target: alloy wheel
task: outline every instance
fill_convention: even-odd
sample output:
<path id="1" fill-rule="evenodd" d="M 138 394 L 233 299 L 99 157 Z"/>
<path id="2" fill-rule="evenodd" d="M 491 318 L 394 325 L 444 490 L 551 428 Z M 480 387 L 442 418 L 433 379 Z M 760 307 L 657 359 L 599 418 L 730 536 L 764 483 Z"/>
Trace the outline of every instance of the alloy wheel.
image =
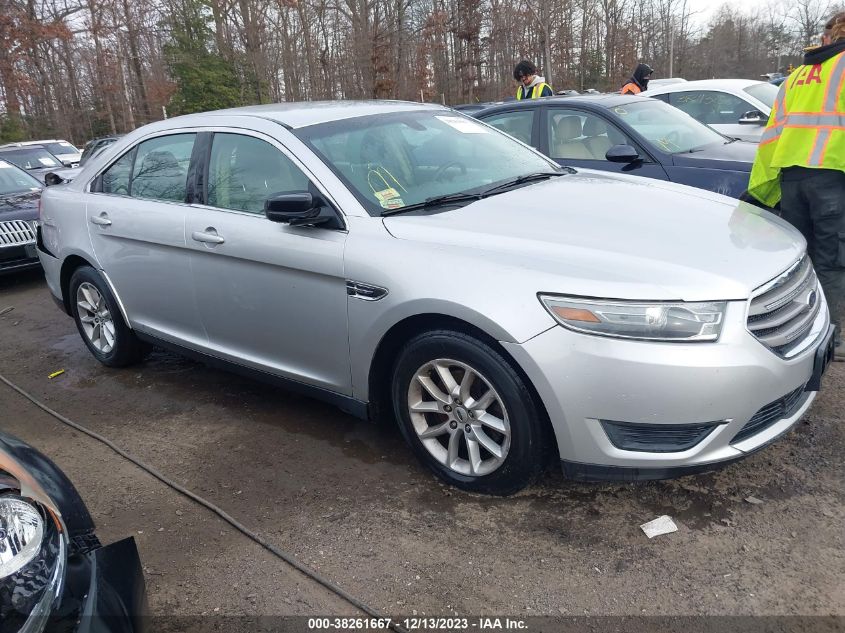
<path id="1" fill-rule="evenodd" d="M 108 354 L 113 350 L 116 337 L 115 326 L 110 312 L 103 296 L 95 286 L 88 282 L 84 282 L 77 288 L 76 297 L 79 318 L 82 325 L 82 330 L 95 349 L 104 354 Z"/>
<path id="2" fill-rule="evenodd" d="M 436 359 L 425 364 L 416 371 L 409 385 L 407 402 L 413 427 L 423 446 L 439 463 L 462 475 L 481 476 L 489 474 L 501 466 L 507 457 L 511 440 L 510 421 L 502 399 L 486 378 L 479 372 L 465 363 L 449 359 Z"/>

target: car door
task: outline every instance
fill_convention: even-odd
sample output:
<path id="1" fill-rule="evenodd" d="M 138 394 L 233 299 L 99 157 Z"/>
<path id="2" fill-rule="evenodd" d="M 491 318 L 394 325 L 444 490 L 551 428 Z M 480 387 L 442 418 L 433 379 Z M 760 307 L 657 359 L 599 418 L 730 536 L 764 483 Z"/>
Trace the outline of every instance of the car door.
<path id="1" fill-rule="evenodd" d="M 766 121 L 764 116 L 762 124 L 740 124 L 739 120 L 748 112 L 758 110 L 758 107 L 748 101 L 728 92 L 712 90 L 697 90 L 693 91 L 674 92 L 669 94 L 669 103 L 682 110 L 726 136 L 746 140 L 758 141 Z"/>
<path id="2" fill-rule="evenodd" d="M 593 112 L 574 108 L 549 106 L 543 109 L 543 116 L 541 128 L 544 132 L 541 150 L 561 165 L 580 167 L 641 176 L 664 180 L 668 179 L 666 172 L 658 162 L 625 132 L 609 120 Z M 606 159 L 607 150 L 616 145 L 629 145 L 638 150 L 641 160 L 630 163 L 622 163 L 612 162 Z"/>
<path id="3" fill-rule="evenodd" d="M 187 190 L 187 175 L 196 138 L 195 132 L 177 133 L 169 132 L 148 138 L 127 151 L 102 172 L 92 183 L 86 209 L 89 233 L 98 262 L 112 284 L 132 326 L 140 331 L 173 341 L 205 344 L 205 335 L 193 300 L 192 281 L 189 268 L 190 252 L 186 247 L 184 230 Z"/>
<path id="4" fill-rule="evenodd" d="M 197 305 L 208 337 L 208 349 L 213 355 L 250 367 L 342 393 L 351 394 L 347 326 L 347 293 L 343 262 L 346 230 L 316 226 L 293 226 L 270 221 L 264 214 L 264 201 L 274 194 L 308 191 L 330 198 L 279 141 L 267 134 L 239 129 L 216 128 L 207 138 L 209 149 L 202 180 L 200 201 L 188 209 L 186 228 Z"/>

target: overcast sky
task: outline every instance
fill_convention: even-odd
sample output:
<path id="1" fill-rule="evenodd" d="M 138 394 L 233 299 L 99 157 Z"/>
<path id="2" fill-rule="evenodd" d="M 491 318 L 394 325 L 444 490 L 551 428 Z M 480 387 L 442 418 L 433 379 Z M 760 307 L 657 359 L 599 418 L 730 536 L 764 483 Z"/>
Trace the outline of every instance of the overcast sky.
<path id="1" fill-rule="evenodd" d="M 688 5 L 692 11 L 696 14 L 694 19 L 700 25 L 705 26 L 712 15 L 725 4 L 729 4 L 732 7 L 744 10 L 752 10 L 767 6 L 771 0 L 734 0 L 728 3 L 723 0 L 688 0 Z"/>

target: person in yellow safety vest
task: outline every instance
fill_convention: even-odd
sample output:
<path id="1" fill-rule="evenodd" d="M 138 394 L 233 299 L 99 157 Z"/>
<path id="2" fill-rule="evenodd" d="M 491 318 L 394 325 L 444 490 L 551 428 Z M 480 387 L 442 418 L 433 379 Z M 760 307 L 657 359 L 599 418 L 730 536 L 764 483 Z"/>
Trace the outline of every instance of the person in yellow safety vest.
<path id="1" fill-rule="evenodd" d="M 637 66 L 628 82 L 620 89 L 620 95 L 631 94 L 635 95 L 647 90 L 647 86 L 654 71 L 649 65 L 640 62 Z"/>
<path id="2" fill-rule="evenodd" d="M 845 360 L 845 348 L 841 341 L 841 329 L 845 299 L 845 11 L 834 16 L 826 25 L 821 46 L 809 50 L 804 57 L 804 64 L 796 69 L 781 86 L 760 143 L 750 177 L 748 194 L 768 207 L 773 207 L 780 201 L 782 217 L 796 227 L 806 239 L 809 253 L 827 299 L 836 332 L 835 360 Z"/>
<path id="3" fill-rule="evenodd" d="M 553 95 L 553 91 L 550 85 L 545 82 L 545 78 L 537 74 L 539 69 L 530 61 L 526 60 L 522 60 L 515 66 L 513 74 L 515 80 L 522 84 L 517 90 L 516 95 L 517 100 L 545 97 Z"/>

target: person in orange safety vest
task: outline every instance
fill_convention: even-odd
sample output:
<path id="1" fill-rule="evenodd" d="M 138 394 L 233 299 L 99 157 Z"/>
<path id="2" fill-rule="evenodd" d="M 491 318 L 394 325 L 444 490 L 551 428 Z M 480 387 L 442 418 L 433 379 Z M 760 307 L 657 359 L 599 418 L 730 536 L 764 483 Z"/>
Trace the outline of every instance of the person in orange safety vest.
<path id="1" fill-rule="evenodd" d="M 806 239 L 808 251 L 830 308 L 831 320 L 836 327 L 834 359 L 845 360 L 845 351 L 840 334 L 845 308 L 845 12 L 840 12 L 827 23 L 821 45 L 807 50 L 802 64 L 784 81 L 775 100 L 769 121 L 761 139 L 750 177 L 748 194 L 770 208 L 780 202 L 782 217 L 798 229 Z"/>

